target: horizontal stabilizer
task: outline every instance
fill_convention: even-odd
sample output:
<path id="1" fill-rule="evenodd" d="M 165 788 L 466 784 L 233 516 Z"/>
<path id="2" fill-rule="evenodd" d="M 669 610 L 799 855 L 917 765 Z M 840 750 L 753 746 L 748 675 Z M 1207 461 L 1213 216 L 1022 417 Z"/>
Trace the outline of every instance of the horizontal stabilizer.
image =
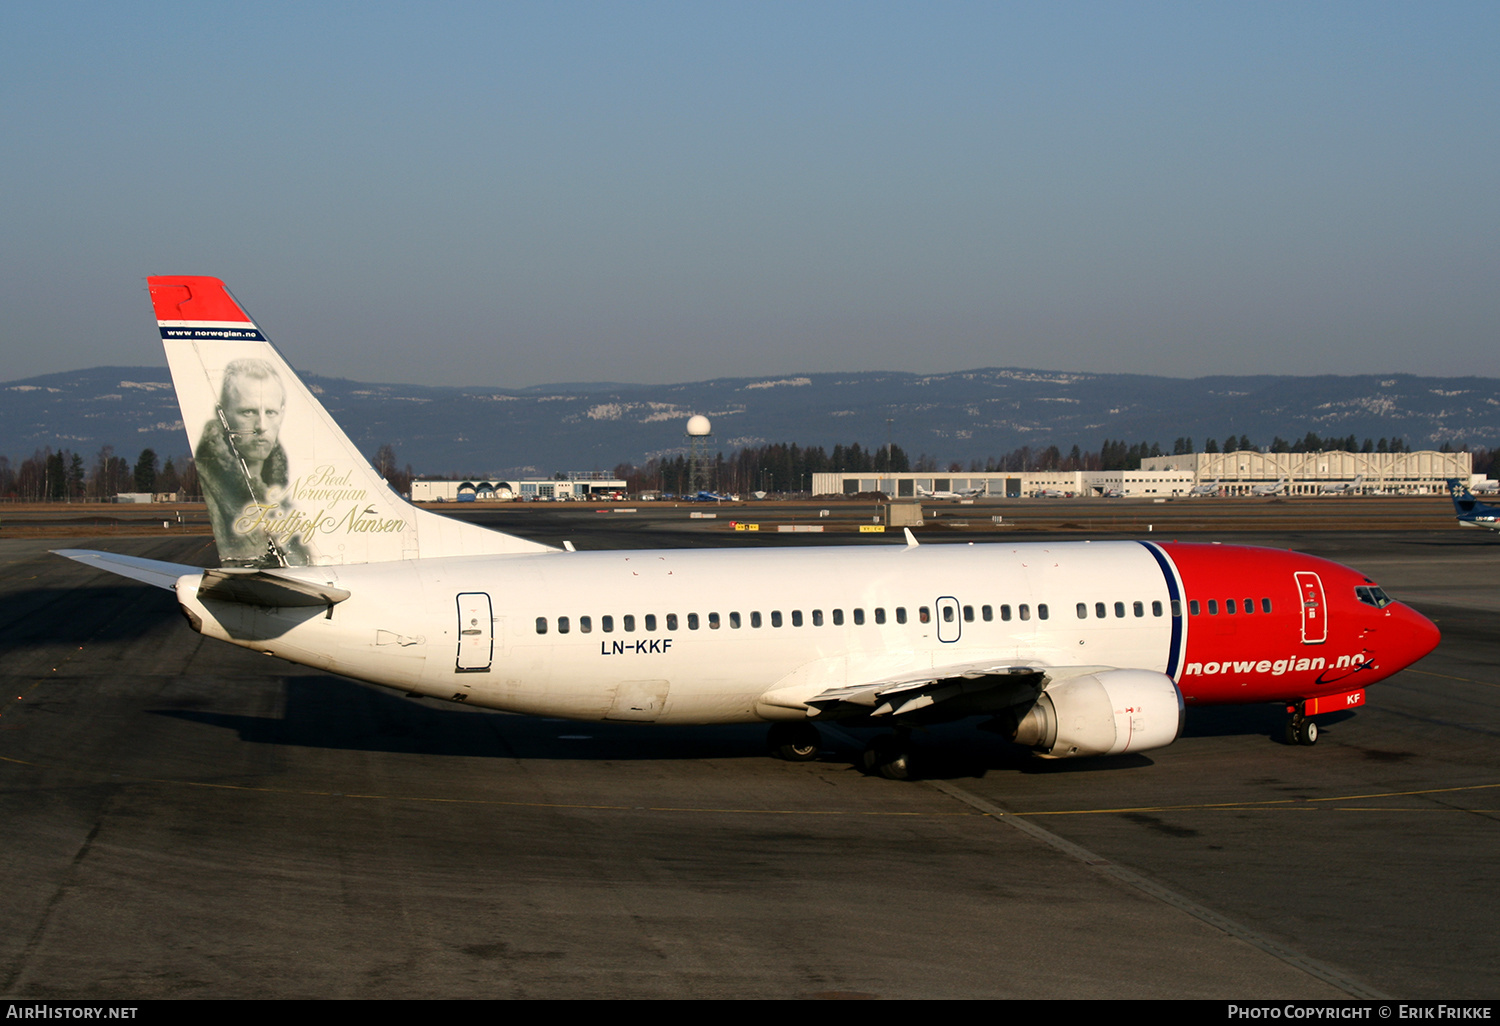
<path id="1" fill-rule="evenodd" d="M 185 575 L 202 573 L 201 567 L 173 563 L 92 550 L 65 549 L 52 551 L 55 554 L 166 590 L 174 590 L 176 580 Z"/>
<path id="2" fill-rule="evenodd" d="M 255 570 L 220 569 L 205 571 L 197 593 L 199 598 L 274 608 L 320 606 L 331 606 L 350 598 L 350 591 L 329 585 L 283 577 L 271 572 Z"/>

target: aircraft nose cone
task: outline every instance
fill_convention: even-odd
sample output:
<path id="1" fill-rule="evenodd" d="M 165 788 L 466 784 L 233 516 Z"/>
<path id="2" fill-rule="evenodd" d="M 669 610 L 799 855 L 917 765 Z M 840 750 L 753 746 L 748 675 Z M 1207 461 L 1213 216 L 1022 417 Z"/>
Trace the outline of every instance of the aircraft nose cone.
<path id="1" fill-rule="evenodd" d="M 1409 665 L 1423 658 L 1434 650 L 1441 640 L 1440 630 L 1428 618 L 1407 606 L 1401 605 L 1401 614 L 1400 630 L 1406 651 L 1403 655 L 1403 665 Z"/>

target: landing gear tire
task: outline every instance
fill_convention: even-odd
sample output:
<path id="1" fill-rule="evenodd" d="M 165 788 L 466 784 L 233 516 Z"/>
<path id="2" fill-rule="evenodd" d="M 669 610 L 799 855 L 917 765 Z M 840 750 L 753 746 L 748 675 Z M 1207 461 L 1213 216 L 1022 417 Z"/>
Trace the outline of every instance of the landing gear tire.
<path id="1" fill-rule="evenodd" d="M 1316 744 L 1319 734 L 1319 730 L 1316 721 L 1299 716 L 1294 716 L 1288 720 L 1285 730 L 1285 741 L 1288 745 L 1311 746 Z"/>
<path id="2" fill-rule="evenodd" d="M 768 732 L 768 745 L 772 753 L 778 757 L 791 762 L 811 761 L 817 757 L 821 747 L 821 735 L 815 726 L 805 723 L 778 722 L 772 725 Z"/>
<path id="3" fill-rule="evenodd" d="M 876 738 L 866 749 L 862 757 L 862 765 L 867 773 L 877 774 L 888 779 L 902 781 L 911 779 L 912 774 L 910 748 L 906 739 L 895 736 Z"/>

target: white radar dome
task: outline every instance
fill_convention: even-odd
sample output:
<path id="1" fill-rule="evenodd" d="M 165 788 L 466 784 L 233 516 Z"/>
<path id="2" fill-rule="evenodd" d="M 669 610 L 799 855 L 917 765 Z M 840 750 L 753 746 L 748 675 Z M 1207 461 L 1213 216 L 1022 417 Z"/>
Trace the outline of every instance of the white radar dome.
<path id="1" fill-rule="evenodd" d="M 701 415 L 693 415 L 687 422 L 686 429 L 686 433 L 691 436 L 708 436 L 711 432 L 711 425 L 709 419 Z"/>

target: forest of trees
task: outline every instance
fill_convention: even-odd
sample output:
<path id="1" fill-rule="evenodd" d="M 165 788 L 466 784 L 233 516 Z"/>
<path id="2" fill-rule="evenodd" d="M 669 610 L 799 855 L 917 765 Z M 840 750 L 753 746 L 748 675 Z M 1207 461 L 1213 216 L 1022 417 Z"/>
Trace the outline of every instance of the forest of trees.
<path id="1" fill-rule="evenodd" d="M 123 492 L 177 493 L 186 499 L 199 498 L 196 470 L 189 456 L 169 457 L 163 463 L 152 449 L 143 449 L 133 463 L 106 444 L 87 464 L 81 454 L 67 449 L 53 450 L 49 447 L 36 450 L 32 456 L 14 465 L 7 456 L 0 456 L 0 497 L 15 501 L 35 502 L 44 501 L 108 501 Z"/>

